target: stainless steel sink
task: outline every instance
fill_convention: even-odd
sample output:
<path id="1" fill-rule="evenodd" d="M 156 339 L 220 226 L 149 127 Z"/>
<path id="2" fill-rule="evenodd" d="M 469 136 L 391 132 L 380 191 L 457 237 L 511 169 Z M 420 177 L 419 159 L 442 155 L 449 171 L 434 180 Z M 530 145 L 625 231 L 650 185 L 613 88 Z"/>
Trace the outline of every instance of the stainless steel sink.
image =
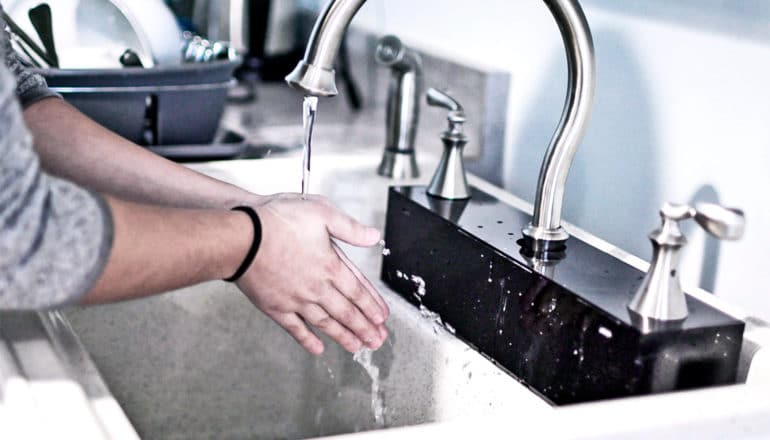
<path id="1" fill-rule="evenodd" d="M 360 250 L 347 249 L 351 257 L 380 289 L 393 310 L 388 325 L 391 335 L 385 346 L 373 355 L 373 365 L 379 369 L 379 392 L 373 394 L 373 379 L 352 356 L 325 338 L 326 353 L 318 358 L 305 353 L 285 332 L 253 307 L 235 287 L 218 281 L 149 299 L 114 305 L 68 310 L 66 315 L 95 362 L 104 379 L 142 438 L 153 439 L 304 438 L 497 414 L 516 414 L 521 418 L 552 411 L 551 407 L 433 320 L 427 317 L 378 282 L 381 249 Z M 311 190 L 325 195 L 361 221 L 383 227 L 388 180 L 375 175 L 379 151 L 365 154 L 323 155 L 314 158 Z M 298 191 L 300 180 L 300 164 L 298 158 L 199 164 L 196 169 L 260 193 Z M 384 405 L 384 425 L 376 422 L 373 403 L 378 397 Z"/>
<path id="2" fill-rule="evenodd" d="M 90 396 L 92 406 L 116 413 L 112 397 L 120 404 L 142 439 L 184 439 L 307 438 L 369 430 L 365 438 L 440 438 L 508 436 L 569 439 L 696 437 L 706 439 L 745 437 L 766 438 L 770 430 L 766 397 L 770 390 L 769 363 L 770 326 L 754 322 L 743 338 L 746 342 L 741 362 L 747 384 L 554 408 L 434 322 L 379 283 L 380 250 L 345 249 L 368 277 L 378 285 L 392 309 L 389 342 L 373 356 L 373 365 L 379 369 L 379 395 L 384 405 L 384 427 L 397 429 L 379 430 L 372 404 L 373 380 L 351 356 L 326 339 L 327 353 L 317 358 L 304 353 L 285 332 L 257 311 L 233 286 L 215 282 L 145 300 L 87 309 L 70 309 L 66 314 L 113 394 Z M 386 189 L 391 182 L 374 174 L 379 161 L 379 150 L 347 150 L 344 155 L 329 154 L 335 146 L 319 144 L 317 151 L 327 152 L 314 158 L 311 190 L 328 196 L 357 219 L 381 227 L 384 220 Z M 300 187 L 300 161 L 295 158 L 275 158 L 196 165 L 196 169 L 260 193 L 295 192 Z M 571 233 L 644 271 L 648 264 L 573 226 Z M 471 184 L 522 210 L 532 210 L 530 205 L 470 175 Z M 695 291 L 698 298 L 740 317 L 746 316 L 705 292 Z M 113 427 L 120 417 L 105 417 L 101 410 L 103 426 Z M 63 319 L 54 334 L 72 335 Z M 435 162 L 420 163 L 422 170 L 434 170 Z M 59 350 L 76 353 L 78 361 L 88 360 L 77 350 Z"/>

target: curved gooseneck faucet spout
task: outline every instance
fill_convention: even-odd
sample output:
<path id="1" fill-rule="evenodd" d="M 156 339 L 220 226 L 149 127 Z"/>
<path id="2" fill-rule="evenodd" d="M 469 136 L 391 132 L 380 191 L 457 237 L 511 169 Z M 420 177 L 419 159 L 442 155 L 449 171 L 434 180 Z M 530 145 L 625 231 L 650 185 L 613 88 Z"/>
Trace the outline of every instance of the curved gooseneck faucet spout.
<path id="1" fill-rule="evenodd" d="M 560 30 L 566 50 L 568 66 L 568 83 L 566 100 L 561 120 L 549 146 L 540 172 L 532 222 L 522 233 L 533 242 L 535 249 L 548 249 L 554 244 L 564 243 L 569 236 L 561 225 L 563 198 L 567 177 L 576 152 L 583 138 L 592 110 L 596 79 L 596 68 L 592 36 L 583 11 L 577 0 L 542 0 L 550 10 Z M 310 37 L 304 58 L 286 79 L 290 86 L 316 96 L 333 96 L 337 94 L 335 82 L 334 60 L 345 32 L 365 0 L 331 0 L 318 19 Z"/>

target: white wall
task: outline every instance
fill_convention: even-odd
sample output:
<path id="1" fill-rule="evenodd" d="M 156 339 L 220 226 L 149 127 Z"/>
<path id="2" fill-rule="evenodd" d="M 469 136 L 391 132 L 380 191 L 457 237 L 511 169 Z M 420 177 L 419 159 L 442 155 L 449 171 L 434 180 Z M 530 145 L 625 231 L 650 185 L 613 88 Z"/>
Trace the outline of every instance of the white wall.
<path id="1" fill-rule="evenodd" d="M 763 0 L 724 1 L 720 0 L 586 0 L 582 1 L 594 35 L 599 73 L 596 103 L 591 125 L 573 166 L 566 196 L 565 219 L 647 260 L 651 254 L 646 236 L 658 223 L 657 211 L 662 202 L 716 201 L 745 209 L 748 221 L 745 239 L 738 243 L 718 243 L 690 225 L 686 228 L 690 241 L 683 268 L 684 285 L 700 284 L 759 316 L 770 319 L 770 259 L 766 254 L 770 245 L 770 51 L 770 2 Z M 354 24 L 381 33 L 395 33 L 414 47 L 473 63 L 489 65 L 510 71 L 513 76 L 506 150 L 506 188 L 532 202 L 541 159 L 562 111 L 567 70 L 560 37 L 546 7 L 538 0 L 368 0 Z"/>

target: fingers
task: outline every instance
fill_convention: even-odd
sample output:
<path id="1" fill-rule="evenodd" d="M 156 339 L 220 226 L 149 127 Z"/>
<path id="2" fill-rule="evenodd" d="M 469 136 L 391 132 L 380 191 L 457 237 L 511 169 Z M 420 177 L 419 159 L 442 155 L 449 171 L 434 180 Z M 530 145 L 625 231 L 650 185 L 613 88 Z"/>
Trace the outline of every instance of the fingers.
<path id="1" fill-rule="evenodd" d="M 267 237 L 281 237 L 285 243 L 266 240 L 260 259 L 247 278 L 255 281 L 254 286 L 242 281 L 239 285 L 255 304 L 279 324 L 310 353 L 319 354 L 324 351 L 323 343 L 307 326 L 315 326 L 348 351 L 356 352 L 365 345 L 372 349 L 378 349 L 389 335 L 384 325 L 389 315 L 389 309 L 375 288 L 338 247 L 332 237 L 356 246 L 374 246 L 381 236 L 376 229 L 367 227 L 337 209 L 326 199 L 314 195 L 301 200 L 289 194 L 285 197 L 274 197 L 259 209 L 266 212 L 263 220 L 265 229 L 273 228 Z M 308 269 L 298 273 L 294 267 L 298 265 Z"/>
<path id="2" fill-rule="evenodd" d="M 331 236 L 338 239 L 355 246 L 364 247 L 374 246 L 380 241 L 380 234 L 377 229 L 363 225 L 347 215 L 332 206 L 329 206 L 327 225 L 327 230 Z"/>
<path id="3" fill-rule="evenodd" d="M 356 289 L 362 286 L 374 301 L 379 309 L 382 319 L 378 319 L 377 310 L 370 305 L 362 306 L 356 302 L 354 297 L 346 295 L 358 305 L 371 321 L 377 324 L 382 324 L 388 319 L 390 312 L 389 308 L 377 290 L 368 279 L 347 256 L 336 243 L 332 243 L 332 247 L 340 259 L 354 276 L 357 283 Z M 337 285 L 338 289 L 345 294 L 347 290 L 344 285 Z M 352 282 L 349 280 L 347 286 L 351 286 Z M 368 299 L 363 300 L 368 303 Z"/>
<path id="4" fill-rule="evenodd" d="M 349 352 L 354 353 L 360 350 L 363 344 L 359 338 L 333 318 L 325 311 L 321 307 L 314 305 L 307 306 L 303 315 L 307 321 L 330 337 Z"/>
<path id="5" fill-rule="evenodd" d="M 307 326 L 301 318 L 296 313 L 288 313 L 284 314 L 268 315 L 280 325 L 306 350 L 312 354 L 317 355 L 323 354 L 324 346 L 321 340 L 309 330 Z"/>
<path id="6" fill-rule="evenodd" d="M 320 298 L 319 304 L 331 317 L 349 330 L 368 347 L 377 350 L 382 344 L 383 340 L 379 326 L 374 324 L 366 318 L 359 308 L 355 305 L 332 284 L 330 283 Z"/>

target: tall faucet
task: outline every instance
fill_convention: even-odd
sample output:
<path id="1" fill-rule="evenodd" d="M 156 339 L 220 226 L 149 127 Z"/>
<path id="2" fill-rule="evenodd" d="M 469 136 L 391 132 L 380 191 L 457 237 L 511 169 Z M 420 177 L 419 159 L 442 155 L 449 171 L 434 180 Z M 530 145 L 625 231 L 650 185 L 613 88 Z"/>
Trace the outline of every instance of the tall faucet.
<path id="1" fill-rule="evenodd" d="M 595 89 L 596 68 L 592 36 L 583 11 L 577 0 L 542 0 L 550 10 L 561 32 L 567 56 L 568 68 L 568 88 L 563 114 L 546 153 L 540 172 L 532 222 L 522 231 L 534 248 L 546 250 L 560 245 L 570 237 L 561 225 L 563 198 L 567 177 L 577 149 L 583 138 L 592 108 Z M 289 85 L 314 96 L 333 96 L 337 94 L 335 82 L 334 60 L 345 32 L 365 0 L 331 0 L 317 20 L 309 40 L 304 58 L 286 78 Z"/>

